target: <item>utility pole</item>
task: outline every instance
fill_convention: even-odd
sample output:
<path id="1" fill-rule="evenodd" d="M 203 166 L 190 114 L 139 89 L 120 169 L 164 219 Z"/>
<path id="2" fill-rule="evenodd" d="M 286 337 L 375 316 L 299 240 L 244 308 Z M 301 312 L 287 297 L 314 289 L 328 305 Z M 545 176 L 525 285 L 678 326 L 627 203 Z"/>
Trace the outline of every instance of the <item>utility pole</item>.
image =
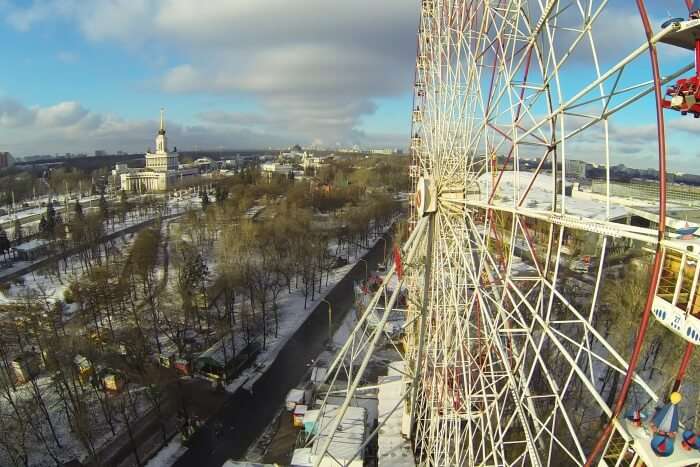
<path id="1" fill-rule="evenodd" d="M 327 304 L 328 310 L 328 337 L 329 345 L 332 344 L 332 307 L 331 303 L 327 300 L 322 298 L 321 301 Z"/>
<path id="2" fill-rule="evenodd" d="M 368 280 L 368 262 L 364 259 L 360 259 L 357 261 L 362 262 L 363 262 L 365 266 L 365 280 Z"/>

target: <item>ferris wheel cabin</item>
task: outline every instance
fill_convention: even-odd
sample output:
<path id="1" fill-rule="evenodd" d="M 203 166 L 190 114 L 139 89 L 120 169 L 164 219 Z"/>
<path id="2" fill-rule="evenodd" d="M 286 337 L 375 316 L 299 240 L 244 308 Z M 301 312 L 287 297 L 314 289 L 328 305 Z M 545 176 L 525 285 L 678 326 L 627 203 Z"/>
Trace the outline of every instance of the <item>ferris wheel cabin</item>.
<path id="1" fill-rule="evenodd" d="M 700 118 L 700 0 L 695 0 L 690 10 L 689 19 L 675 18 L 667 21 L 662 25 L 663 29 L 670 27 L 675 29 L 661 38 L 661 42 L 686 49 L 695 51 L 695 76 L 680 79 L 666 90 L 666 98 L 662 101 L 663 107 L 677 111 L 684 115 L 691 114 L 696 118 Z"/>
<path id="2" fill-rule="evenodd" d="M 700 256 L 697 251 L 699 246 L 696 241 L 678 241 L 670 241 L 663 249 L 663 268 L 660 275 L 653 304 L 653 313 L 657 320 L 673 332 L 685 340 L 695 345 L 700 345 L 700 292 L 698 285 L 700 270 L 697 266 Z"/>

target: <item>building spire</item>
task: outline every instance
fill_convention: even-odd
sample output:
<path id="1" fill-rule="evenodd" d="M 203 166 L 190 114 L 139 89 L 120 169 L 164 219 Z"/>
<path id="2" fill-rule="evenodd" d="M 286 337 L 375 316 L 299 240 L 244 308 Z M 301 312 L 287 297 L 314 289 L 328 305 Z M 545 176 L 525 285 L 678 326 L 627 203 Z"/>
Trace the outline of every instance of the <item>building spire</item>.
<path id="1" fill-rule="evenodd" d="M 160 128 L 158 134 L 163 135 L 165 134 L 165 125 L 164 112 L 164 108 L 161 108 L 160 111 Z"/>

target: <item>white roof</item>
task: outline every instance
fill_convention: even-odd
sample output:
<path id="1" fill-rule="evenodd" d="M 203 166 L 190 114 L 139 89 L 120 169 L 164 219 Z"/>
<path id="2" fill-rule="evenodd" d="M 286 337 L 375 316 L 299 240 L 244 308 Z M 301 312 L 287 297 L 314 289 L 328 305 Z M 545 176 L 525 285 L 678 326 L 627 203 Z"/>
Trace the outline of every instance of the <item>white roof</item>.
<path id="1" fill-rule="evenodd" d="M 379 378 L 378 407 L 380 421 L 387 418 L 379 432 L 378 441 L 378 466 L 383 467 L 397 467 L 414 466 L 415 462 L 410 443 L 402 434 L 402 419 L 404 412 L 404 402 L 400 404 L 393 413 L 389 414 L 400 401 L 406 388 L 400 370 L 403 370 L 404 362 L 394 362 L 389 365 L 388 376 Z"/>
<path id="2" fill-rule="evenodd" d="M 320 413 L 320 410 L 316 409 L 312 410 L 308 410 L 305 412 L 304 419 L 304 423 L 313 422 L 317 421 L 318 417 Z"/>
<path id="3" fill-rule="evenodd" d="M 311 452 L 311 448 L 300 448 L 294 450 L 293 455 L 291 462 L 291 467 L 313 467 L 313 458 Z"/>
<path id="4" fill-rule="evenodd" d="M 23 251 L 32 251 L 45 245 L 49 242 L 43 239 L 33 239 L 33 240 L 26 242 L 16 246 L 14 250 Z"/>
<path id="5" fill-rule="evenodd" d="M 297 403 L 303 401 L 305 393 L 303 389 L 299 389 L 295 388 L 295 389 L 290 390 L 286 397 L 286 402 L 293 402 Z"/>
<path id="6" fill-rule="evenodd" d="M 313 367 L 312 370 L 311 374 L 311 378 L 310 378 L 313 383 L 319 383 L 323 381 L 327 373 L 327 368 L 319 367 Z"/>
<path id="7" fill-rule="evenodd" d="M 196 360 L 205 359 L 210 359 L 216 362 L 224 368 L 226 361 L 233 359 L 236 354 L 231 337 L 226 335 L 216 342 L 209 348 L 198 356 Z M 193 337 L 198 334 L 193 333 Z"/>
<path id="8" fill-rule="evenodd" d="M 499 205 L 513 206 L 516 202 L 520 200 L 534 178 L 533 184 L 522 205 L 525 208 L 537 211 L 552 211 L 552 204 L 554 196 L 555 186 L 554 178 L 550 175 L 540 173 L 535 179 L 535 174 L 530 172 L 521 172 L 505 171 L 501 177 L 493 203 Z M 591 219 L 606 220 L 606 204 L 596 200 L 567 196 L 564 201 L 567 214 Z M 478 180 L 481 202 L 487 202 L 492 190 L 492 173 L 483 173 Z M 611 203 L 610 210 L 610 219 L 613 220 L 625 216 L 628 212 L 626 208 L 620 205 Z M 572 185 L 568 181 L 567 186 Z"/>
<path id="9" fill-rule="evenodd" d="M 343 464 L 349 463 L 351 459 L 360 448 L 365 438 L 366 411 L 363 407 L 350 407 L 347 409 L 337 430 L 333 436 L 330 444 L 328 448 L 328 454 L 336 459 Z M 339 411 L 340 406 L 336 405 L 328 404 L 320 410 L 321 412 L 317 424 L 317 428 L 319 433 L 314 440 L 311 450 L 312 454 L 316 455 L 320 454 L 321 447 L 324 445 L 328 437 L 328 432 L 336 417 Z M 355 459 L 361 461 L 363 454 L 361 451 Z"/>

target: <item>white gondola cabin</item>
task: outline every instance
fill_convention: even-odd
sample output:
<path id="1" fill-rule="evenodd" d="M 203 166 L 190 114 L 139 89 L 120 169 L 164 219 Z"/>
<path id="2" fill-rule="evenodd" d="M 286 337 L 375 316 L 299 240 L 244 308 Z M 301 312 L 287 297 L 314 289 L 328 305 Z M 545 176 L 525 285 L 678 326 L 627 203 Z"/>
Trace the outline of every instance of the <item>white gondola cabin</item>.
<path id="1" fill-rule="evenodd" d="M 418 57 L 417 62 L 418 70 L 423 71 L 427 70 L 428 64 L 429 62 L 427 54 L 421 53 Z"/>
<path id="2" fill-rule="evenodd" d="M 418 97 L 425 97 L 425 87 L 423 82 L 421 81 L 416 81 L 415 85 L 416 91 L 416 93 Z"/>
<path id="3" fill-rule="evenodd" d="M 433 17 L 434 15 L 435 9 L 434 0 L 423 0 L 422 4 L 422 8 L 424 12 L 425 15 L 429 17 Z"/>
<path id="4" fill-rule="evenodd" d="M 656 290 L 652 311 L 657 320 L 672 331 L 687 341 L 696 345 L 700 345 L 700 305 L 698 285 L 698 275 L 700 270 L 697 266 L 700 256 L 696 251 L 697 243 L 693 241 L 689 242 L 678 241 L 663 247 L 663 264 Z"/>
<path id="5" fill-rule="evenodd" d="M 412 137 L 411 142 L 411 147 L 413 150 L 417 150 L 421 148 L 422 144 L 422 142 L 421 137 L 417 134 L 416 134 Z"/>
<path id="6" fill-rule="evenodd" d="M 421 107 L 416 107 L 413 111 L 412 118 L 413 116 L 413 122 L 415 122 L 417 123 L 422 121 L 422 112 L 420 108 Z"/>

